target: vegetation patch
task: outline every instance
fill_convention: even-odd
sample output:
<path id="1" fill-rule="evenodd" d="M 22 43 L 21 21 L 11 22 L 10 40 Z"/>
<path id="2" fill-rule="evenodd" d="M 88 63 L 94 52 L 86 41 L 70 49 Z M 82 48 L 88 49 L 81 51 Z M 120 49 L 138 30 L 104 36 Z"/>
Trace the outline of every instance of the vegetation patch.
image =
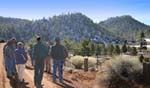
<path id="1" fill-rule="evenodd" d="M 138 82 L 142 81 L 142 65 L 138 59 L 137 57 L 122 55 L 123 56 L 119 56 L 115 57 L 111 60 L 105 65 L 107 67 L 104 67 L 108 70 L 105 70 L 106 78 L 102 78 L 102 80 L 100 76 L 99 78 L 99 74 L 97 74 L 98 80 L 99 81 L 105 81 L 104 83 L 110 88 L 134 88 L 134 84 L 136 83 L 140 83 Z"/>

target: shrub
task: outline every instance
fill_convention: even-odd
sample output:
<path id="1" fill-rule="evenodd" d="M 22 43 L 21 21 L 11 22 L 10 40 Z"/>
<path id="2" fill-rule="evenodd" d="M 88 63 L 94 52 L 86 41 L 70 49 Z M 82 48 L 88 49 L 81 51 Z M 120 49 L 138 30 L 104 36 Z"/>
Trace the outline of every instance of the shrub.
<path id="1" fill-rule="evenodd" d="M 117 56 L 119 57 L 115 57 L 115 58 L 110 60 L 109 62 L 109 66 L 108 64 L 106 72 L 107 76 L 107 80 L 109 88 L 133 88 L 133 83 L 132 85 L 133 80 L 135 82 L 141 81 L 142 69 L 142 65 L 137 57 L 125 56 Z"/>
<path id="2" fill-rule="evenodd" d="M 137 51 L 136 47 L 132 47 L 132 52 L 131 50 L 132 55 L 137 55 Z"/>
<path id="3" fill-rule="evenodd" d="M 143 62 L 144 58 L 144 56 L 142 55 L 140 55 L 139 60 L 141 63 Z"/>
<path id="4" fill-rule="evenodd" d="M 97 58 L 89 57 L 88 59 L 89 63 L 88 61 L 88 65 L 89 69 L 91 67 L 96 67 L 97 60 L 95 59 Z"/>
<path id="5" fill-rule="evenodd" d="M 72 56 L 70 60 L 71 62 L 75 67 L 77 69 L 82 69 L 83 64 L 84 62 L 83 63 L 84 59 L 82 56 L 74 56 L 73 58 Z"/>
<path id="6" fill-rule="evenodd" d="M 83 68 L 84 60 L 85 57 L 79 56 L 73 56 L 72 58 L 71 56 L 70 62 L 74 65 L 76 69 L 82 69 Z M 95 67 L 96 63 L 96 58 L 90 57 L 88 57 L 88 67 Z"/>
<path id="7" fill-rule="evenodd" d="M 0 43 L 5 43 L 5 40 L 1 39 L 3 40 L 0 40 Z"/>
<path id="8" fill-rule="evenodd" d="M 120 55 L 121 51 L 119 45 L 116 45 L 113 51 L 114 54 L 116 55 Z"/>
<path id="9" fill-rule="evenodd" d="M 122 52 L 125 53 L 127 52 L 127 46 L 124 44 L 121 49 L 122 49 Z"/>

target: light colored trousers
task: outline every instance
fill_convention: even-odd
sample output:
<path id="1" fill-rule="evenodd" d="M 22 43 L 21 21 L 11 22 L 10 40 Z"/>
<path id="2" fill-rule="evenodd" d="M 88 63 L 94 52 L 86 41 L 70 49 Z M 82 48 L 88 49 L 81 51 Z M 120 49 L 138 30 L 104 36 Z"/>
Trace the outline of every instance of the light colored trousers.
<path id="1" fill-rule="evenodd" d="M 23 77 L 25 68 L 25 64 L 19 64 L 17 65 L 18 77 L 20 81 L 23 81 Z"/>
<path id="2" fill-rule="evenodd" d="M 46 72 L 50 72 L 51 70 L 51 60 L 50 56 L 47 56 L 45 60 L 45 68 Z"/>

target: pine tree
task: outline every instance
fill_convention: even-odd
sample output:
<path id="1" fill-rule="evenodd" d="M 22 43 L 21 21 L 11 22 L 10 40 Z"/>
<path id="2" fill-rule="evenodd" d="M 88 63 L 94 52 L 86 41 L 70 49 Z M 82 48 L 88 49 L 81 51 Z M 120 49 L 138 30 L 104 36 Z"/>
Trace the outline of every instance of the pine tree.
<path id="1" fill-rule="evenodd" d="M 90 50 L 90 54 L 93 55 L 94 55 L 95 51 L 95 47 L 94 43 L 89 43 Z"/>
<path id="2" fill-rule="evenodd" d="M 137 55 L 137 51 L 136 47 L 132 47 L 132 53 L 131 51 L 132 55 Z"/>
<path id="3" fill-rule="evenodd" d="M 96 46 L 96 55 L 101 55 L 101 51 L 102 51 L 100 44 L 99 44 L 97 45 Z"/>
<path id="4" fill-rule="evenodd" d="M 81 55 L 86 56 L 90 56 L 90 47 L 89 46 L 90 40 L 86 39 L 84 40 L 83 41 L 81 45 Z"/>
<path id="5" fill-rule="evenodd" d="M 109 44 L 107 48 L 108 54 L 111 55 L 113 54 L 114 46 L 113 44 Z"/>
<path id="6" fill-rule="evenodd" d="M 104 43 L 101 48 L 102 49 L 102 53 L 103 55 L 107 55 L 107 49 Z"/>
<path id="7" fill-rule="evenodd" d="M 124 44 L 122 47 L 122 52 L 125 53 L 127 52 L 127 46 Z"/>
<path id="8" fill-rule="evenodd" d="M 121 50 L 120 49 L 119 45 L 116 45 L 114 51 L 113 50 L 114 54 L 119 55 Z"/>

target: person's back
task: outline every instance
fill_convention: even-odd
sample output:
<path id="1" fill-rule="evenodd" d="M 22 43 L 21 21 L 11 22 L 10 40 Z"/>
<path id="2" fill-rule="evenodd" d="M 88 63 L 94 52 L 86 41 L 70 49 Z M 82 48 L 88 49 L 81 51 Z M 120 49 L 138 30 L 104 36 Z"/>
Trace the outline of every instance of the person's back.
<path id="1" fill-rule="evenodd" d="M 5 48 L 5 55 L 10 59 L 15 59 L 13 58 L 14 56 L 13 51 L 10 45 L 7 45 Z"/>
<path id="2" fill-rule="evenodd" d="M 44 67 L 44 61 L 48 53 L 48 49 L 46 48 L 46 44 L 45 46 L 41 41 L 41 39 L 39 36 L 37 39 L 37 44 L 35 44 L 33 48 L 34 48 L 33 53 L 33 58 L 35 62 L 34 69 L 35 69 L 34 76 L 34 82 L 35 86 L 39 88 L 40 87 L 41 88 L 41 82 L 43 77 Z"/>
<path id="3" fill-rule="evenodd" d="M 11 47 L 11 43 L 10 41 L 6 47 L 5 45 L 5 55 L 6 63 L 7 69 L 6 67 L 7 71 L 7 77 L 9 78 L 13 76 L 14 74 L 15 73 L 16 73 L 13 62 L 14 61 L 14 57 L 12 56 L 14 56 L 13 51 Z"/>
<path id="4" fill-rule="evenodd" d="M 53 77 L 52 75 L 53 79 L 53 82 L 56 83 L 56 75 L 57 71 L 56 73 L 58 67 L 59 76 L 59 80 L 62 84 L 63 82 L 63 65 L 65 61 L 65 59 L 68 55 L 67 51 L 64 46 L 63 47 L 60 43 L 60 38 L 56 38 L 55 41 L 56 41 L 56 45 L 52 47 L 51 51 L 51 55 L 53 60 Z"/>
<path id="5" fill-rule="evenodd" d="M 52 47 L 51 52 L 52 58 L 55 59 L 60 59 L 64 60 L 66 55 L 66 50 L 64 46 L 56 44 L 56 45 Z"/>
<path id="6" fill-rule="evenodd" d="M 46 47 L 42 42 L 37 42 L 39 43 L 35 44 L 34 49 L 33 53 L 34 51 L 33 58 L 36 60 L 44 60 L 44 59 L 47 55 L 48 51 Z"/>

